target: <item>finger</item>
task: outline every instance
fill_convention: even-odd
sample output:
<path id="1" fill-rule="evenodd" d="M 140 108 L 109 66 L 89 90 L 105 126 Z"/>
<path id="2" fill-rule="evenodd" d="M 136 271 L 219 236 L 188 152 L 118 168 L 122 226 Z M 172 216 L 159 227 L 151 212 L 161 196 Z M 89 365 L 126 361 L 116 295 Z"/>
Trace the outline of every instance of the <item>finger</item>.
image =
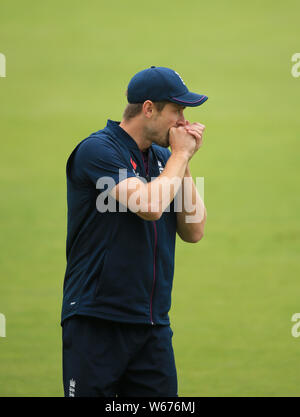
<path id="1" fill-rule="evenodd" d="M 190 130 L 192 131 L 188 131 L 187 133 L 194 137 L 196 141 L 198 146 L 202 146 L 201 145 L 203 141 L 202 133 L 198 133 L 198 132 L 194 130 L 195 131 Z"/>
<path id="2" fill-rule="evenodd" d="M 205 125 L 204 125 L 200 123 L 196 122 L 190 125 L 194 127 L 196 127 L 196 126 L 202 129 L 203 131 L 205 129 Z"/>
<path id="3" fill-rule="evenodd" d="M 189 134 L 194 137 L 197 141 L 200 140 L 201 140 L 202 136 L 202 135 L 198 133 L 198 132 L 194 130 L 191 130 L 187 132 Z"/>
<path id="4" fill-rule="evenodd" d="M 199 134 L 200 135 L 204 134 L 203 133 L 203 130 L 199 129 L 192 128 L 188 128 L 186 129 L 188 133 L 193 132 L 195 132 Z"/>
<path id="5" fill-rule="evenodd" d="M 186 125 L 185 128 L 195 129 L 203 131 L 205 130 L 205 126 L 197 123 L 192 123 L 194 124 Z"/>
<path id="6" fill-rule="evenodd" d="M 205 125 L 198 122 L 194 122 L 193 125 L 199 126 L 205 128 Z"/>

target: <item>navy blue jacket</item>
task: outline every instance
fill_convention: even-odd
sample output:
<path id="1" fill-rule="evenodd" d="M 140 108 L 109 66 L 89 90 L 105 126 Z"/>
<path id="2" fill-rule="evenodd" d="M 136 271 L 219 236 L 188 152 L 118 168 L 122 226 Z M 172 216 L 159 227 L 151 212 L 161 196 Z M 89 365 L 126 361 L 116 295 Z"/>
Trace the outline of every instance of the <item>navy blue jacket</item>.
<path id="1" fill-rule="evenodd" d="M 118 122 L 108 120 L 107 126 L 102 130 L 94 133 L 79 143 L 70 156 L 67 163 L 67 190 L 68 212 L 67 241 L 67 264 L 64 282 L 64 290 L 61 322 L 75 314 L 92 316 L 122 322 L 168 325 L 170 320 L 168 314 L 171 304 L 171 294 L 173 278 L 176 229 L 176 214 L 173 201 L 158 221 L 146 221 L 128 209 L 124 212 L 98 212 L 96 205 L 97 199 L 104 190 L 96 188 L 97 179 L 110 176 L 117 184 L 120 180 L 119 169 L 123 169 L 124 178 L 139 176 L 149 180 L 160 175 L 171 153 L 168 149 L 152 144 L 148 154 L 148 176 L 146 172 L 142 154 L 135 141 L 120 127 Z"/>

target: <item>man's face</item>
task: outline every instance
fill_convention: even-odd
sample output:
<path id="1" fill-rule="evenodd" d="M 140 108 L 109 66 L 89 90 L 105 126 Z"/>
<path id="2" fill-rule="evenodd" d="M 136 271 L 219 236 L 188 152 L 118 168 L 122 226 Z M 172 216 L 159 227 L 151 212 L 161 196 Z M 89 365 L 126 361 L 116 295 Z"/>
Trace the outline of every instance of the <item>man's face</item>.
<path id="1" fill-rule="evenodd" d="M 184 126 L 186 123 L 183 113 L 185 107 L 174 103 L 167 103 L 161 112 L 158 112 L 154 105 L 153 116 L 145 128 L 145 136 L 150 140 L 156 144 L 163 147 L 169 147 L 169 132 L 170 128 L 175 127 Z"/>

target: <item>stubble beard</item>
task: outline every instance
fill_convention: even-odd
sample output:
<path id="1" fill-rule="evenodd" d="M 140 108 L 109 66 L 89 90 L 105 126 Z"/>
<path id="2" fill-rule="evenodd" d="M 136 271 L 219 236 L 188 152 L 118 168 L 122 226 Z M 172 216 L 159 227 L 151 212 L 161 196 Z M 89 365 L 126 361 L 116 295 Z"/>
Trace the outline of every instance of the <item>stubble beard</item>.
<path id="1" fill-rule="evenodd" d="M 168 129 L 167 133 L 163 133 L 160 131 L 153 129 L 147 129 L 145 132 L 145 136 L 148 140 L 157 145 L 165 148 L 169 147 L 169 131 Z"/>

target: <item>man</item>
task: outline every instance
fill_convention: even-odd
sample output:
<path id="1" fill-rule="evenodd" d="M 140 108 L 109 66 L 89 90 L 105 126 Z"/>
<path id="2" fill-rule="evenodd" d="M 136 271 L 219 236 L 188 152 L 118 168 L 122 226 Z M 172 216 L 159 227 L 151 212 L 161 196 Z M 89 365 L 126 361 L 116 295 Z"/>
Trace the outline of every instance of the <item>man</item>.
<path id="1" fill-rule="evenodd" d="M 171 69 L 153 66 L 136 74 L 129 83 L 127 92 L 128 104 L 121 123 L 109 120 L 105 128 L 92 134 L 75 148 L 67 162 L 68 220 L 67 241 L 67 265 L 65 277 L 62 315 L 63 337 L 63 375 L 65 396 L 116 396 L 120 397 L 157 396 L 177 397 L 177 376 L 172 343 L 172 333 L 168 314 L 171 304 L 171 294 L 174 269 L 174 256 L 176 231 L 184 241 L 194 243 L 202 239 L 206 217 L 206 210 L 190 174 L 188 162 L 201 146 L 204 125 L 197 123 L 190 124 L 184 117 L 183 111 L 186 106 L 197 107 L 207 100 L 206 96 L 189 92 L 181 77 Z"/>

